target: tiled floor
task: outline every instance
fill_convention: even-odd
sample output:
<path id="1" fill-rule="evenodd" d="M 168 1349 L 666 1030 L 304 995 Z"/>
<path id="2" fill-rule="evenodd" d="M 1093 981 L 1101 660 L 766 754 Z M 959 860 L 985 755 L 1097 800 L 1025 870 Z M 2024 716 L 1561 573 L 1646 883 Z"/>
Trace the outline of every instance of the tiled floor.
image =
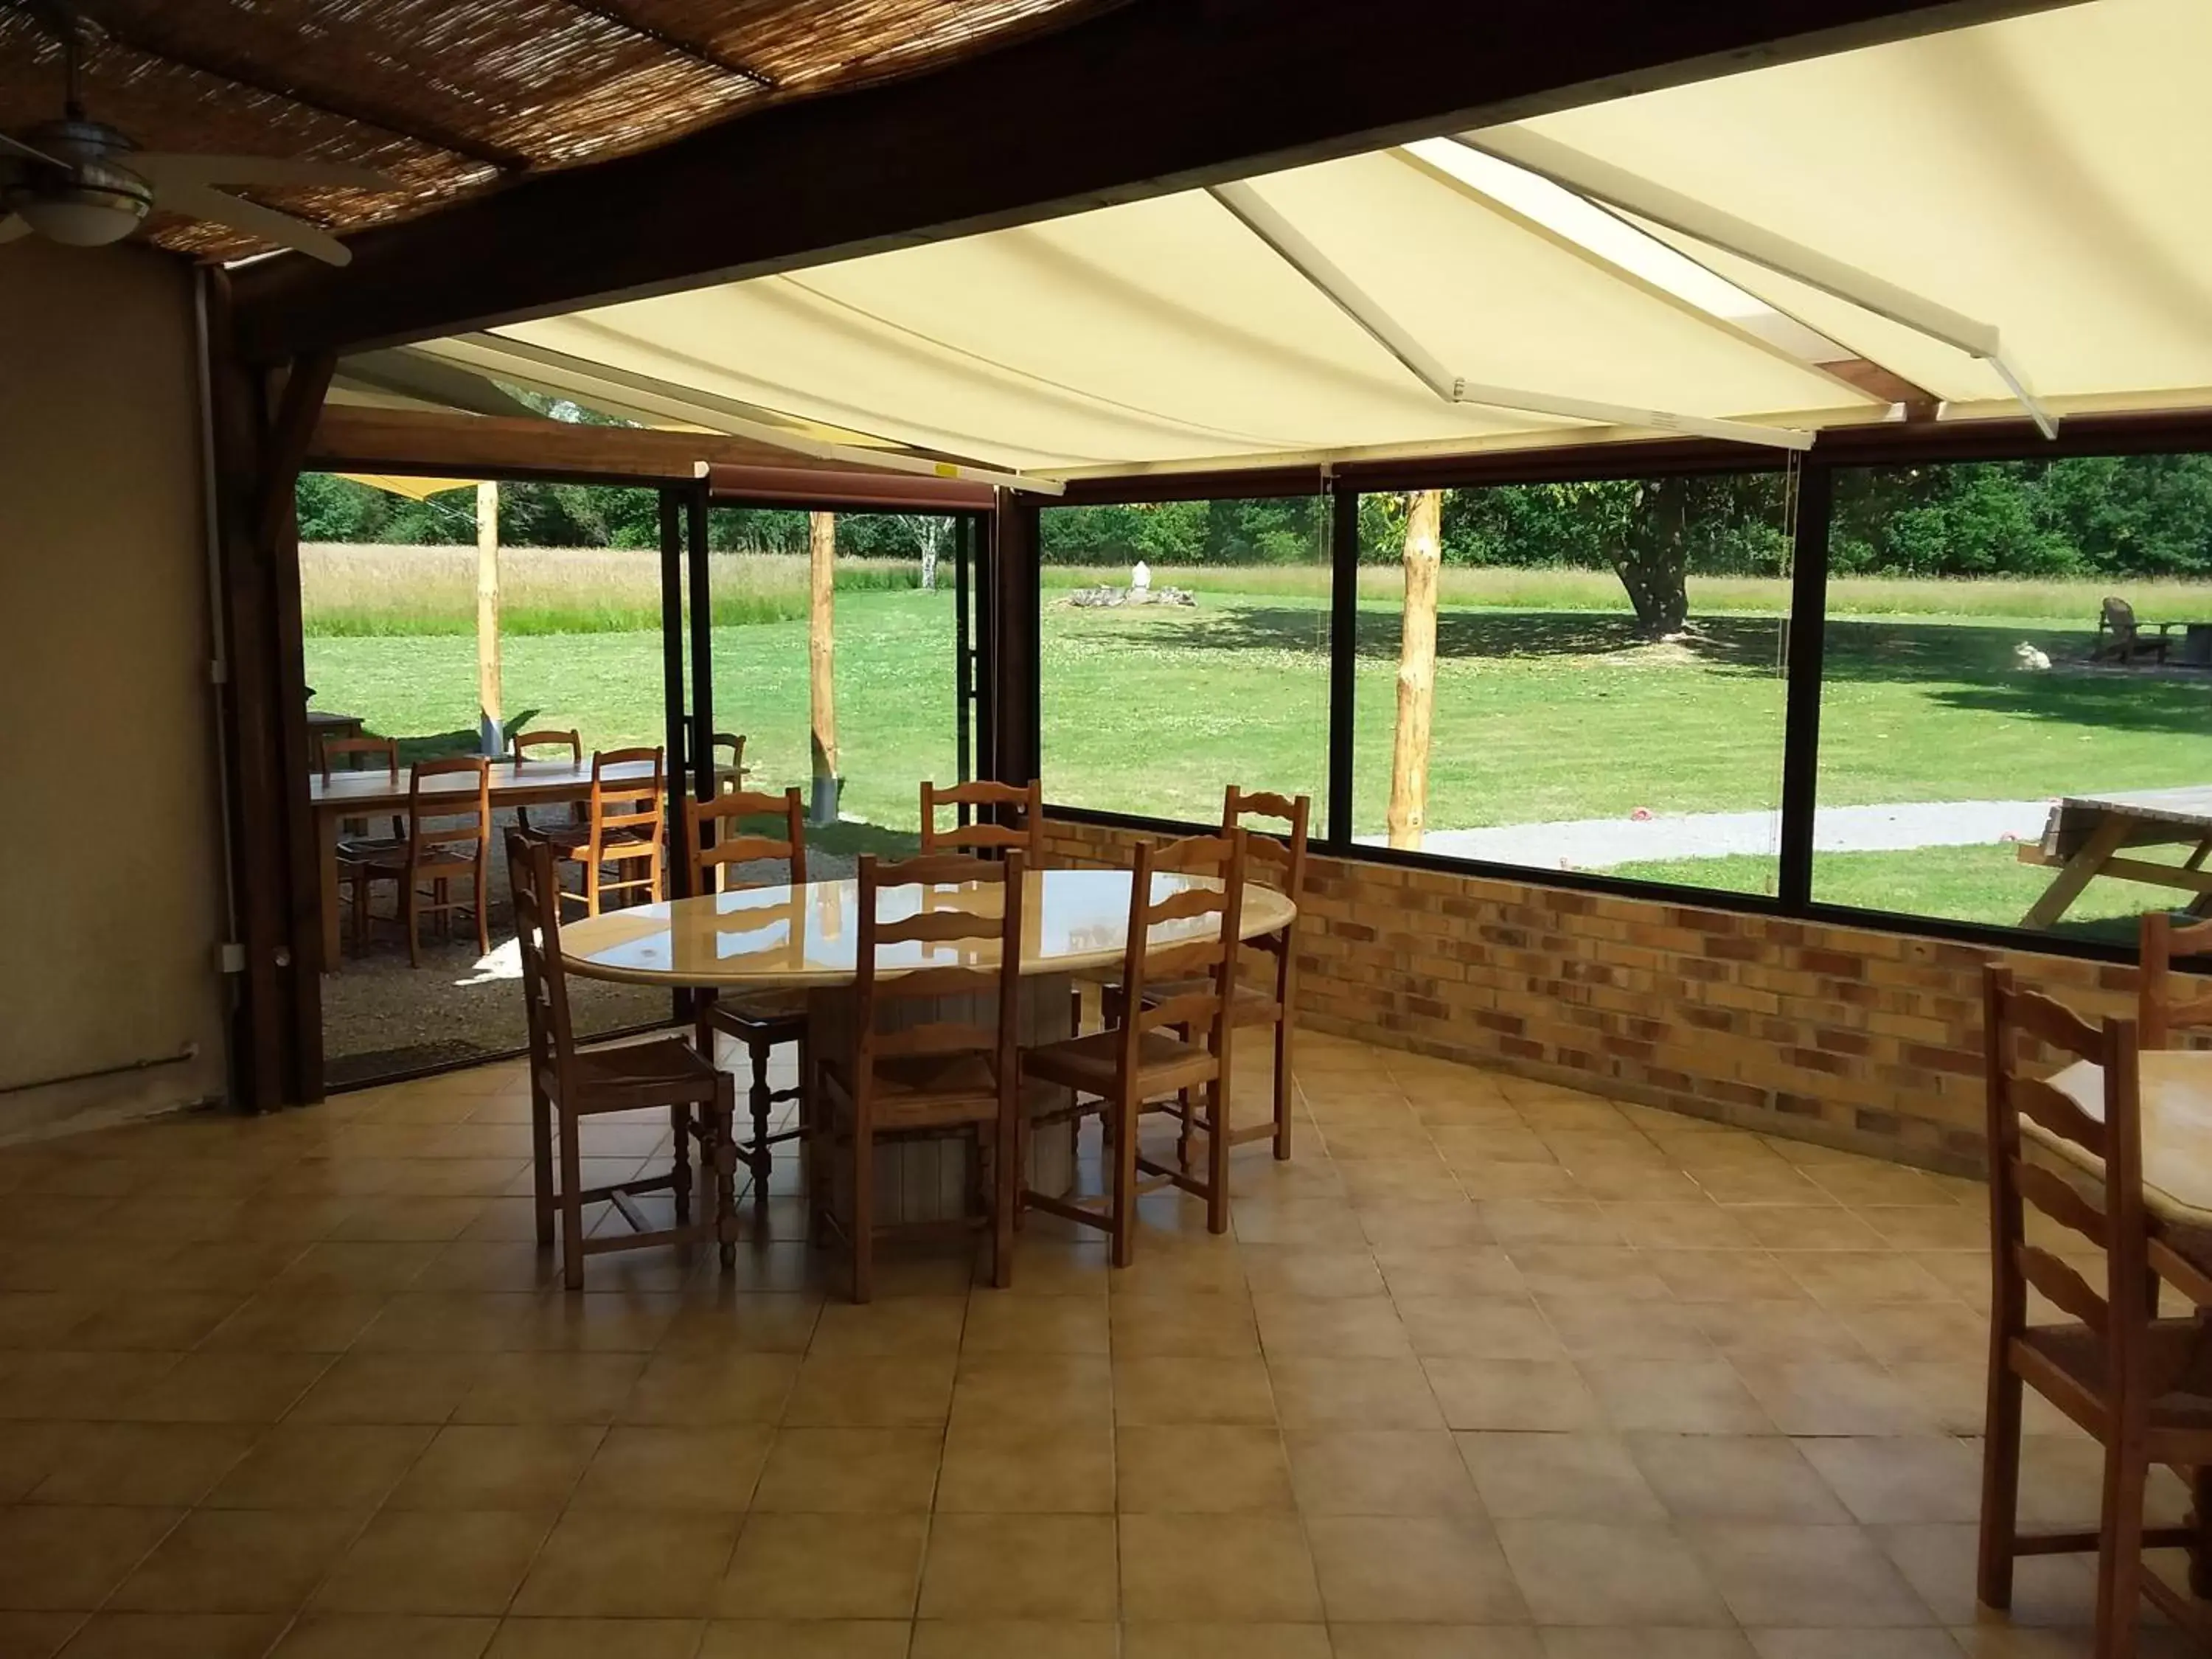
<path id="1" fill-rule="evenodd" d="M 180 1120 L 0 1154 L 0 1655 L 552 1659 L 552 1656 L 1127 1659 L 1922 1659 L 2086 1654 L 2092 1569 L 2079 1559 L 2025 1562 L 2012 1622 L 1977 1618 L 1972 1589 L 1985 1267 L 1980 1188 L 1520 1081 L 1314 1036 L 1303 1043 L 1296 1159 L 1239 1151 L 1235 1235 L 1211 1239 L 1188 1204 L 1158 1199 L 1133 1268 L 1109 1276 L 1098 1243 L 1033 1222 L 1009 1292 L 969 1287 L 966 1259 L 890 1252 L 875 1305 L 844 1304 L 779 1196 L 734 1275 L 658 1251 L 592 1261 L 587 1295 L 563 1296 L 529 1240 L 525 1095 L 513 1066 L 365 1093 L 273 1121 Z M 2024 1501 L 2032 1519 L 2094 1516 L 2094 1448 L 2037 1414 Z M 587 1130 L 592 1177 L 629 1172 L 665 1144 L 659 1124 L 604 1121 Z"/>

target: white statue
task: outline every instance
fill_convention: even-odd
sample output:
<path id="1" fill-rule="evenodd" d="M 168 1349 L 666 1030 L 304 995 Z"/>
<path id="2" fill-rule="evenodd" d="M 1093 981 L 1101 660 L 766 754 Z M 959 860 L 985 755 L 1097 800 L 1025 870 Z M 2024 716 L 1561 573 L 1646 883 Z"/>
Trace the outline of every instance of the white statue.
<path id="1" fill-rule="evenodd" d="M 1140 559 L 1133 568 L 1130 585 L 1133 592 L 1148 592 L 1151 580 L 1151 574 L 1148 565 Z"/>

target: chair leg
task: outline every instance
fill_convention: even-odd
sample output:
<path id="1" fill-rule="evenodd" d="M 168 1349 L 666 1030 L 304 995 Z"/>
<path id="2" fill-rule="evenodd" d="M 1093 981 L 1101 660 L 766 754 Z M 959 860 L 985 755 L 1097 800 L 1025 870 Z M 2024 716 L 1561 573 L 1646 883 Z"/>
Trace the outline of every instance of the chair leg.
<path id="1" fill-rule="evenodd" d="M 1019 1145 L 1018 1103 L 1003 1112 L 991 1140 L 991 1173 L 992 1283 L 996 1289 L 1010 1288 L 1012 1279 L 1013 1229 L 1019 1209 L 1022 1175 L 1017 1162 Z M 984 1146 L 979 1131 L 978 1156 Z"/>
<path id="2" fill-rule="evenodd" d="M 1133 1253 L 1139 1102 L 1125 1094 L 1109 1103 L 1108 1112 L 1114 1122 L 1113 1169 L 1111 1177 L 1111 1266 L 1126 1268 L 1133 1260 Z"/>
<path id="3" fill-rule="evenodd" d="M 486 884 L 483 872 L 480 867 L 473 884 L 474 907 L 479 959 L 489 955 L 488 911 L 489 908 L 486 896 Z"/>
<path id="4" fill-rule="evenodd" d="M 410 878 L 407 884 L 403 910 L 403 918 L 407 934 L 410 969 L 419 969 L 421 965 L 419 929 L 421 895 L 416 883 Z"/>
<path id="5" fill-rule="evenodd" d="M 1219 1073 L 1207 1087 L 1207 1179 L 1206 1201 L 1208 1232 L 1217 1235 L 1227 1232 L 1229 1224 L 1229 1157 L 1231 1147 L 1226 1079 Z"/>
<path id="6" fill-rule="evenodd" d="M 1977 1595 L 1980 1603 L 1995 1610 L 2008 1609 L 2012 1598 L 2016 1539 L 2023 1383 L 2020 1376 L 2006 1364 L 2001 1351 L 1992 1356 L 1986 1412 Z"/>
<path id="7" fill-rule="evenodd" d="M 853 1204 L 850 1229 L 851 1263 L 851 1298 L 856 1304 L 870 1302 L 872 1291 L 872 1246 L 874 1233 L 874 1152 L 872 1131 L 865 1106 L 856 1104 L 852 1144 L 854 1162 Z"/>
<path id="8" fill-rule="evenodd" d="M 714 1140 L 713 1152 L 719 1263 L 726 1270 L 734 1267 L 736 1231 L 735 1176 L 737 1152 L 734 1132 L 734 1085 L 726 1074 L 717 1074 L 713 1109 Z"/>
<path id="9" fill-rule="evenodd" d="M 1176 1146 L 1177 1164 L 1180 1170 L 1188 1174 L 1191 1167 L 1192 1151 L 1197 1113 L 1197 1093 L 1187 1087 L 1177 1094 L 1176 1109 L 1180 1121 Z M 1189 1027 L 1180 1027 L 1176 1031 L 1176 1039 L 1186 1044 L 1191 1043 L 1193 1035 Z"/>
<path id="10" fill-rule="evenodd" d="M 550 1249 L 555 1242 L 551 1107 L 541 1091 L 533 1085 L 531 1127 L 536 1241 L 539 1249 Z"/>
<path id="11" fill-rule="evenodd" d="M 675 1224 L 680 1228 L 690 1224 L 692 1203 L 690 1143 L 692 1133 L 691 1108 L 687 1103 L 671 1105 L 670 1111 L 674 1143 L 672 1176 L 672 1190 Z"/>
<path id="12" fill-rule="evenodd" d="M 1291 1135 L 1293 1096 L 1291 1055 L 1291 1023 L 1286 1007 L 1281 1018 L 1275 1023 L 1274 1037 L 1273 1157 L 1280 1162 L 1291 1159 Z"/>
<path id="13" fill-rule="evenodd" d="M 2106 1447 L 2104 1493 L 2099 1562 L 2099 1593 L 2094 1652 L 2096 1659 L 2133 1659 L 2136 1648 L 2143 1571 L 2142 1541 L 2147 1466 L 2139 1451 L 2130 1452 L 2126 1443 L 2132 1438 L 2120 1422 L 2112 1424 L 2113 1443 Z"/>
<path id="14" fill-rule="evenodd" d="M 756 1041 L 748 1043 L 751 1073 L 749 1102 L 752 1128 L 750 1160 L 754 1174 L 756 1202 L 766 1203 L 772 1153 L 769 1142 L 769 1119 L 773 1105 L 768 1074 L 771 1048 L 766 1043 Z"/>
<path id="15" fill-rule="evenodd" d="M 2188 1520 L 2197 1538 L 2190 1553 L 2189 1584 L 2191 1595 L 2200 1600 L 2212 1600 L 2212 1468 L 2200 1467 L 2191 1472 L 2191 1505 Z"/>
<path id="16" fill-rule="evenodd" d="M 580 1158 L 577 1121 L 572 1114 L 563 1110 L 559 1117 L 559 1152 L 561 1171 L 561 1236 L 564 1285 L 570 1291 L 581 1291 L 584 1284 L 582 1240 Z"/>

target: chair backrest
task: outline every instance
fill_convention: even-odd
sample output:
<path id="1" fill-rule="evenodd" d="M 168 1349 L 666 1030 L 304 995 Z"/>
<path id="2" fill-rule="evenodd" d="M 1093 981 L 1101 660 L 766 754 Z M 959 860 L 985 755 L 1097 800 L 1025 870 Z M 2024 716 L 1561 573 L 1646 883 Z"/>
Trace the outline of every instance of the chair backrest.
<path id="1" fill-rule="evenodd" d="M 2026 1327 L 2026 1295 L 2030 1287 L 2106 1340 L 2115 1380 L 2139 1374 L 2150 1311 L 2150 1242 L 2142 1194 L 2136 1037 L 2132 1022 L 2109 1018 L 2094 1026 L 2052 999 L 2016 988 L 2011 970 L 1992 966 L 1984 969 L 1987 1109 L 1995 1317 L 2000 1332 L 2015 1333 Z M 2021 1048 L 2025 1038 L 2070 1061 L 2087 1060 L 2099 1068 L 2101 1121 L 2045 1076 L 2021 1070 Z M 2105 1254 L 2107 1281 L 2100 1291 L 2052 1250 L 2027 1240 L 2024 1206 Z M 2052 1148 L 2040 1162 L 2025 1154 L 2027 1142 L 2046 1146 L 2053 1139 L 2102 1164 L 2101 1181 L 2070 1180 L 2051 1167 L 2066 1168 L 2062 1152 Z"/>
<path id="2" fill-rule="evenodd" d="M 921 786 L 921 847 L 923 854 L 965 851 L 987 854 L 1017 849 L 1024 853 L 1032 870 L 1044 866 L 1044 818 L 1040 781 L 1031 780 L 1025 787 L 979 781 L 944 787 L 925 780 Z M 972 821 L 941 828 L 937 822 L 940 809 L 969 807 Z M 1015 817 L 1015 826 L 983 817 L 985 811 Z"/>
<path id="3" fill-rule="evenodd" d="M 574 1049 L 569 1005 L 560 950 L 559 890 L 552 847 L 544 836 L 510 830 L 506 843 L 515 937 L 520 958 L 533 1082 L 546 1081 L 558 1096 L 564 1090 Z"/>
<path id="4" fill-rule="evenodd" d="M 409 790 L 409 834 L 410 861 L 418 861 L 428 852 L 445 860 L 480 860 L 487 854 L 491 827 L 488 762 L 479 755 L 419 761 L 412 766 Z M 426 789 L 425 784 L 442 777 L 471 777 L 474 789 Z"/>
<path id="5" fill-rule="evenodd" d="M 665 785 L 664 750 L 658 746 L 596 751 L 592 757 L 592 780 L 586 810 L 590 837 L 589 856 L 596 862 L 605 844 L 618 837 L 629 837 L 657 847 L 662 833 Z M 617 767 L 650 764 L 650 775 L 621 778 L 610 775 Z"/>
<path id="6" fill-rule="evenodd" d="M 381 763 L 391 781 L 397 784 L 399 769 L 398 742 L 394 739 L 368 736 L 331 736 L 320 739 L 319 763 L 322 783 L 327 786 L 331 781 L 334 761 L 342 757 L 348 760 L 344 770 L 368 770 L 371 768 L 353 757 L 371 757 Z"/>
<path id="7" fill-rule="evenodd" d="M 546 728 L 516 733 L 510 738 L 508 759 L 519 763 L 529 758 L 528 751 L 534 749 L 565 749 L 573 763 L 581 763 L 583 749 L 579 731 Z"/>
<path id="8" fill-rule="evenodd" d="M 736 864 L 762 860 L 782 860 L 787 867 L 786 881 L 793 887 L 805 884 L 805 806 L 800 790 L 791 787 L 780 796 L 733 789 L 703 802 L 685 797 L 683 805 L 690 892 L 695 896 L 729 890 L 729 869 Z M 740 829 L 742 819 L 780 816 L 782 820 L 781 836 L 745 832 Z"/>
<path id="9" fill-rule="evenodd" d="M 1233 784 L 1226 787 L 1222 825 L 1224 831 L 1245 826 L 1246 818 L 1277 821 L 1285 827 L 1279 833 L 1269 828 L 1251 832 L 1247 843 L 1248 878 L 1266 884 L 1295 900 L 1302 892 L 1304 877 L 1311 799 L 1303 794 L 1292 799 L 1271 792 L 1248 792 Z"/>
<path id="10" fill-rule="evenodd" d="M 2212 920 L 2179 922 L 2168 913 L 2159 910 L 2141 918 L 2138 1011 L 2139 1039 L 2143 1048 L 2168 1048 L 2177 1031 L 2212 1025 L 2212 985 L 2191 989 L 2179 984 L 2172 965 L 2175 959 L 2212 952 Z"/>
<path id="11" fill-rule="evenodd" d="M 1135 1068 L 1143 1033 L 1163 1026 L 1204 1030 L 1215 1055 L 1224 1057 L 1237 962 L 1249 832 L 1232 830 L 1138 848 L 1133 863 L 1130 909 L 1122 975 L 1124 1017 L 1120 1030 L 1122 1067 Z M 1154 942 L 1153 929 L 1175 922 L 1182 934 L 1210 917 L 1215 925 L 1195 938 Z M 1147 1003 L 1146 984 L 1200 980 L 1203 986 Z M 1155 878 L 1169 874 L 1206 878 L 1197 884 L 1170 884 L 1173 889 L 1155 897 Z"/>
<path id="12" fill-rule="evenodd" d="M 1017 848 L 1000 860 L 939 853 L 890 864 L 865 854 L 859 860 L 855 994 L 855 1088 L 872 1090 L 876 1060 L 897 1056 L 988 1054 L 1006 1080 L 1016 1075 L 1025 860 Z M 990 996 L 994 1015 L 988 1024 L 960 1018 L 924 1018 L 887 1031 L 878 1028 L 884 1010 L 899 1002 Z M 883 897 L 893 892 L 911 892 L 914 900 L 889 921 L 882 915 Z M 997 890 L 996 915 L 988 900 Z"/>
<path id="13" fill-rule="evenodd" d="M 710 738 L 710 756 L 719 777 L 722 768 L 726 765 L 730 775 L 720 778 L 719 788 L 723 791 L 742 789 L 744 778 L 744 757 L 746 738 L 744 734 L 716 732 Z M 727 760 L 723 759 L 724 750 L 727 750 Z"/>
<path id="14" fill-rule="evenodd" d="M 2103 600 L 2100 610 L 2100 626 L 2122 639 L 2130 638 L 2137 631 L 2137 623 L 2130 602 L 2118 597 L 2107 597 Z"/>

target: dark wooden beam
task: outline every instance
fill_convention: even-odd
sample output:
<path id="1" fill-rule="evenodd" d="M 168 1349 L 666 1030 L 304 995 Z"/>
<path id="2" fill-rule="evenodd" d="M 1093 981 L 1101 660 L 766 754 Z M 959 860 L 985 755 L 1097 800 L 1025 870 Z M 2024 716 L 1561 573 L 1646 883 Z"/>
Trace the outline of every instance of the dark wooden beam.
<path id="1" fill-rule="evenodd" d="M 1016 223 L 1436 133 L 1507 120 L 1740 69 L 2043 9 L 2061 0 L 1711 0 L 1676 6 L 1638 0 L 1133 0 L 1056 32 L 1030 36 L 924 76 L 744 114 L 651 151 L 526 179 L 439 214 L 356 234 L 346 270 L 288 255 L 236 272 L 241 345 L 257 359 L 422 338 Z"/>
<path id="2" fill-rule="evenodd" d="M 793 465 L 763 465 L 702 464 L 699 471 L 713 502 L 804 507 L 817 511 L 876 512 L 896 511 L 927 514 L 988 511 L 995 506 L 999 492 L 989 484 L 896 472 L 836 471 Z"/>
<path id="3" fill-rule="evenodd" d="M 570 7 L 611 23 L 649 41 L 668 52 L 722 73 L 735 76 L 766 90 L 775 83 L 764 74 L 696 40 L 679 36 L 632 15 L 628 9 L 604 0 L 565 0 Z"/>

